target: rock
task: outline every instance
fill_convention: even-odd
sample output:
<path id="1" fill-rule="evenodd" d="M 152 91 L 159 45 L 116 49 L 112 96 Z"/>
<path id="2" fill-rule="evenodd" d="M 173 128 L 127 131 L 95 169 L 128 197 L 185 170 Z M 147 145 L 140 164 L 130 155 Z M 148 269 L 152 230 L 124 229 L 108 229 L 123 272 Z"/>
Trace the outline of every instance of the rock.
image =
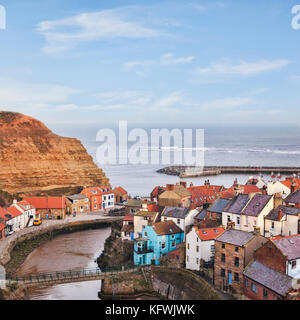
<path id="1" fill-rule="evenodd" d="M 43 191 L 59 188 L 85 186 L 106 185 L 110 186 L 109 180 L 101 169 L 97 166 L 80 141 L 74 138 L 66 138 L 55 134 L 51 131 L 41 122 L 31 117 L 19 113 L 7 112 L 2 111 L 0 114 L 0 154 L 1 158 L 0 177 L 0 189 L 12 194 L 21 192 L 27 195 L 33 195 L 38 194 Z"/>

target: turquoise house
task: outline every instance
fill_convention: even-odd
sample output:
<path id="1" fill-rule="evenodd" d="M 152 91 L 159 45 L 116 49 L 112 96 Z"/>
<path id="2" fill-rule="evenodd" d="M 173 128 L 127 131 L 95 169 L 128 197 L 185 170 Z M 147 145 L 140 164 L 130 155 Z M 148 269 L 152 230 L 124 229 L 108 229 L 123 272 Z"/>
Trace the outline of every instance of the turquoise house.
<path id="1" fill-rule="evenodd" d="M 184 231 L 180 228 L 172 221 L 165 221 L 156 223 L 151 226 L 147 226 L 143 229 L 141 237 L 134 240 L 134 264 L 138 266 L 143 265 L 155 264 L 158 265 L 160 264 L 159 257 L 165 256 L 171 251 L 175 250 L 178 244 L 183 242 L 184 238 Z"/>

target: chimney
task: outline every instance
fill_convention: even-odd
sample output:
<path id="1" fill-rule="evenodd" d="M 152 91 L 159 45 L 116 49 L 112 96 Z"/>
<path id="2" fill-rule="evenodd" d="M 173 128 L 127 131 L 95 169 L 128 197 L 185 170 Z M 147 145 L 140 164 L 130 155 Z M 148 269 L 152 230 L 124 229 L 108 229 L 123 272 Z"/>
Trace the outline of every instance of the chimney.
<path id="1" fill-rule="evenodd" d="M 238 186 L 236 185 L 238 185 L 238 181 L 236 177 L 235 179 L 234 181 L 234 185 Z"/>
<path id="2" fill-rule="evenodd" d="M 15 199 L 13 200 L 13 204 L 17 204 L 18 201 Z"/>
<path id="3" fill-rule="evenodd" d="M 281 207 L 279 207 L 278 218 L 279 221 L 281 221 L 282 217 L 282 211 Z"/>
<path id="4" fill-rule="evenodd" d="M 187 187 L 187 183 L 184 181 L 180 181 L 180 185 L 184 187 L 185 189 Z"/>
<path id="5" fill-rule="evenodd" d="M 227 230 L 234 229 L 235 229 L 235 222 L 231 221 L 229 222 L 227 222 Z"/>
<path id="6" fill-rule="evenodd" d="M 193 187 L 194 186 L 192 181 L 190 184 L 190 187 Z"/>
<path id="7" fill-rule="evenodd" d="M 280 206 L 283 205 L 283 201 L 281 193 L 275 193 L 274 198 L 274 209 L 275 209 Z"/>
<path id="8" fill-rule="evenodd" d="M 253 234 L 256 236 L 259 236 L 260 234 L 260 229 L 261 228 L 258 227 L 254 228 Z"/>
<path id="9" fill-rule="evenodd" d="M 198 207 L 193 203 L 191 204 L 189 209 L 192 210 L 194 210 Z"/>
<path id="10" fill-rule="evenodd" d="M 291 193 L 294 193 L 298 188 L 298 186 L 294 180 L 291 186 Z"/>
<path id="11" fill-rule="evenodd" d="M 167 190 L 170 191 L 174 190 L 174 184 L 167 184 L 166 187 Z"/>

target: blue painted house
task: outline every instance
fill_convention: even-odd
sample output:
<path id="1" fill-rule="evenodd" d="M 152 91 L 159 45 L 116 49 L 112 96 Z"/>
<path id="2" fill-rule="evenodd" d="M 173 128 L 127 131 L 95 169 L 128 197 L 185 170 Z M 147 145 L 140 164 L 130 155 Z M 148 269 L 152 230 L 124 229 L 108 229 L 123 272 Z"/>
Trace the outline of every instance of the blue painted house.
<path id="1" fill-rule="evenodd" d="M 171 251 L 175 250 L 178 244 L 183 242 L 184 238 L 184 231 L 179 227 L 172 221 L 165 221 L 161 222 L 155 223 L 151 226 L 147 226 L 143 229 L 142 233 L 142 237 L 138 238 L 134 240 L 134 264 L 139 266 L 140 265 L 154 264 L 159 265 L 160 261 L 159 262 L 160 257 L 165 256 Z"/>

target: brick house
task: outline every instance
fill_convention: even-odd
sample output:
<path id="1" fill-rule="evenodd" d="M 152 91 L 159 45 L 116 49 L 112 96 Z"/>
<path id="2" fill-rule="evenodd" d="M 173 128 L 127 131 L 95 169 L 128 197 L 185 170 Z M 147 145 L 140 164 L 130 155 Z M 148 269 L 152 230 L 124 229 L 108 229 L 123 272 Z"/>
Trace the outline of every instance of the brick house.
<path id="1" fill-rule="evenodd" d="M 165 191 L 161 193 L 158 197 L 158 203 L 159 207 L 183 207 L 187 208 L 190 206 L 191 202 L 191 198 L 192 194 L 186 188 L 186 183 L 184 182 L 179 183 L 181 184 L 167 184 L 166 189 Z"/>
<path id="2" fill-rule="evenodd" d="M 56 219 L 60 220 L 65 218 L 66 208 L 66 198 L 67 197 L 64 196 L 60 197 L 25 197 L 23 200 L 27 201 L 29 204 L 36 208 L 36 215 L 40 217 L 42 219 Z"/>
<path id="3" fill-rule="evenodd" d="M 289 299 L 288 294 L 296 288 L 300 278 L 300 235 L 296 235 L 291 237 L 276 237 L 267 241 L 262 247 L 258 248 L 254 254 L 254 259 L 244 271 L 244 284 L 243 291 L 244 295 L 251 299 L 260 300 Z"/>
<path id="4" fill-rule="evenodd" d="M 115 204 L 115 196 L 113 191 L 109 187 L 105 186 L 102 186 L 98 187 L 94 187 L 86 188 L 81 191 L 81 195 L 82 194 L 89 198 L 90 202 L 90 211 L 94 211 L 113 208 Z"/>
<path id="5" fill-rule="evenodd" d="M 122 203 L 128 201 L 128 194 L 126 190 L 119 186 L 119 187 L 114 188 L 113 190 L 115 197 L 115 202 L 120 203 Z"/>
<path id="6" fill-rule="evenodd" d="M 256 234 L 234 229 L 234 223 L 228 225 L 228 229 L 221 235 L 215 239 L 215 252 L 214 275 L 214 284 L 219 288 L 223 290 L 232 289 L 241 292 L 243 288 L 243 271 L 253 257 L 254 251 L 269 240 L 260 235 L 258 230 L 256 230 Z"/>
<path id="7" fill-rule="evenodd" d="M 66 199 L 66 213 L 69 214 L 86 213 L 90 211 L 90 203 L 89 199 L 86 195 L 82 194 L 74 194 L 76 195 L 67 196 Z"/>

